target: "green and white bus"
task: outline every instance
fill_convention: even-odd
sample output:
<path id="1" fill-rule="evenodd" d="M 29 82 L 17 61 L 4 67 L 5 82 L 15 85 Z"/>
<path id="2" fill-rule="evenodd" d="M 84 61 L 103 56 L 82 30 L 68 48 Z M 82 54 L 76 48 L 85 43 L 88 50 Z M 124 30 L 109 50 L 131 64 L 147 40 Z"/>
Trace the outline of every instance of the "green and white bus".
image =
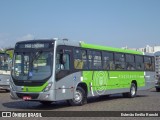
<path id="1" fill-rule="evenodd" d="M 154 56 L 145 54 L 141 52 L 132 50 L 123 49 L 101 46 L 89 44 L 82 42 L 76 42 L 70 41 L 66 39 L 60 40 L 50 39 L 52 40 L 36 40 L 24 41 L 16 43 L 14 53 L 13 62 L 13 66 L 11 74 L 10 86 L 12 99 L 22 99 L 26 101 L 38 101 L 44 104 L 49 104 L 53 102 L 53 101 L 66 100 L 72 105 L 82 105 L 87 103 L 87 97 L 94 96 L 108 95 L 112 94 L 121 93 L 126 97 L 134 98 L 136 95 L 137 90 L 145 90 L 154 87 L 155 83 L 155 61 Z"/>

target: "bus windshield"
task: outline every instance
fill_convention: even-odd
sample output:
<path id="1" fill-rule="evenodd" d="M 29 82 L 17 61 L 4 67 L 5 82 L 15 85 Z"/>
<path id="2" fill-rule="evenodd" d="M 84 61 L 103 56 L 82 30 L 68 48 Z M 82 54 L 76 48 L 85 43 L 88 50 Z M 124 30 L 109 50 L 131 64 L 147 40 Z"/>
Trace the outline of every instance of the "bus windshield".
<path id="1" fill-rule="evenodd" d="M 52 60 L 53 55 L 51 51 L 44 51 L 40 50 L 42 51 L 26 52 L 15 52 L 14 57 L 13 68 L 12 73 L 12 77 L 16 80 L 42 80 L 46 79 L 51 76 L 52 70 Z"/>
<path id="2" fill-rule="evenodd" d="M 10 72 L 12 61 L 8 54 L 0 53 L 0 74 L 4 74 L 9 75 L 10 73 Z"/>

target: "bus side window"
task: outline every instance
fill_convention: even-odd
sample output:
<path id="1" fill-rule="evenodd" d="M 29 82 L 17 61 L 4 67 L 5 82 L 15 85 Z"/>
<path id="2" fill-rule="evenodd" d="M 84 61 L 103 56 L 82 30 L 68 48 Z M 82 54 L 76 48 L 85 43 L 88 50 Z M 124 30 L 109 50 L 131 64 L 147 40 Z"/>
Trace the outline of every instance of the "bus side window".
<path id="1" fill-rule="evenodd" d="M 60 53 L 56 54 L 56 72 L 60 71 L 61 69 L 60 58 L 60 54 L 58 54 Z"/>
<path id="2" fill-rule="evenodd" d="M 101 52 L 95 51 L 92 52 L 93 56 L 93 64 L 92 68 L 95 69 L 102 69 L 102 61 Z"/>
<path id="3" fill-rule="evenodd" d="M 119 53 L 115 53 L 115 69 L 118 70 L 125 70 L 125 66 L 126 68 L 125 63 L 125 59 L 124 54 Z"/>
<path id="4" fill-rule="evenodd" d="M 143 57 L 139 55 L 135 55 L 136 68 L 136 70 L 144 70 L 144 68 Z"/>
<path id="5" fill-rule="evenodd" d="M 113 53 L 109 52 L 103 52 L 103 69 L 106 70 L 114 70 L 115 66 L 114 65 L 113 57 Z"/>
<path id="6" fill-rule="evenodd" d="M 89 69 L 92 69 L 93 63 L 93 57 L 91 51 L 88 51 L 88 63 Z"/>
<path id="7" fill-rule="evenodd" d="M 64 54 L 66 61 L 63 65 L 64 65 L 64 70 L 69 70 L 70 66 L 70 58 L 69 54 Z"/>
<path id="8" fill-rule="evenodd" d="M 86 50 L 80 49 L 75 49 L 74 52 L 74 68 L 77 69 L 87 69 L 88 68 L 87 65 L 87 59 Z"/>
<path id="9" fill-rule="evenodd" d="M 102 61 L 101 52 L 97 51 L 90 50 L 89 52 L 88 50 L 88 59 L 89 69 L 102 69 Z"/>
<path id="10" fill-rule="evenodd" d="M 144 62 L 145 70 L 152 71 L 153 69 L 153 67 L 151 57 L 145 56 L 144 58 Z"/>
<path id="11" fill-rule="evenodd" d="M 152 57 L 152 70 L 155 71 L 155 59 L 156 58 Z"/>
<path id="12" fill-rule="evenodd" d="M 60 59 L 63 59 L 59 56 L 62 56 L 58 53 L 56 56 L 56 72 L 59 72 L 61 70 L 69 70 L 70 66 L 70 58 L 69 54 L 64 54 L 65 59 L 65 63 L 64 64 L 60 63 Z"/>
<path id="13" fill-rule="evenodd" d="M 129 70 L 135 70 L 135 64 L 134 55 L 132 55 L 126 54 L 126 69 Z"/>

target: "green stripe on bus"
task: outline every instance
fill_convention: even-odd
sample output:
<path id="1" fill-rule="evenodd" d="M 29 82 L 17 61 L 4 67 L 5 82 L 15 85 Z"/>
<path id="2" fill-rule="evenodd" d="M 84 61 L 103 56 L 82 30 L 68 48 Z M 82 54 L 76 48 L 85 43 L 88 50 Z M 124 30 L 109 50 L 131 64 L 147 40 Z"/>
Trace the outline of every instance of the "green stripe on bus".
<path id="1" fill-rule="evenodd" d="M 24 92 L 42 92 L 48 84 L 48 82 L 47 82 L 41 86 L 31 86 L 33 87 L 29 86 L 24 86 L 23 91 Z"/>
<path id="2" fill-rule="evenodd" d="M 102 46 L 97 45 L 87 44 L 82 42 L 81 45 L 82 48 L 87 48 L 100 50 L 104 50 L 114 52 L 118 52 L 127 53 L 134 54 L 143 55 L 143 53 L 139 51 L 125 49 L 117 48 Z"/>

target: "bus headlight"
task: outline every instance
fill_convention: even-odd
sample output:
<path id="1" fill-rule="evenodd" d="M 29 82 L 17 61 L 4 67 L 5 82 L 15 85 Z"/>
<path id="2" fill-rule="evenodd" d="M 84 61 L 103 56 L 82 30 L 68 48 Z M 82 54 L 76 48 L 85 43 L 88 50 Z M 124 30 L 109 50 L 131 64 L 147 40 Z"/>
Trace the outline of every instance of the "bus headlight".
<path id="1" fill-rule="evenodd" d="M 52 82 L 48 84 L 43 91 L 45 92 L 49 91 L 52 85 Z"/>

